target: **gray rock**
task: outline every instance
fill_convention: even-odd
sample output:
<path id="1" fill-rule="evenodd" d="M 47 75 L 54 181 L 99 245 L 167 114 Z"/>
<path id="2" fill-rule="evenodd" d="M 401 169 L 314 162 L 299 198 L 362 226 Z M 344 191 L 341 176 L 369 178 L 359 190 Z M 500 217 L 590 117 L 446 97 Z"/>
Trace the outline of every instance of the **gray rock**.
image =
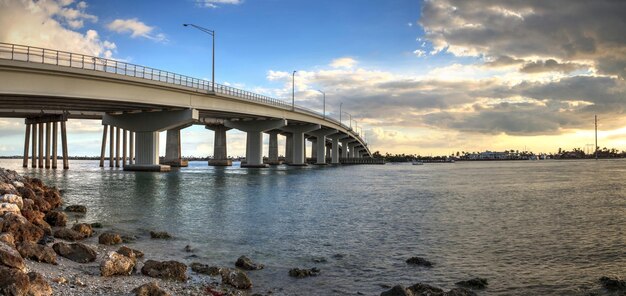
<path id="1" fill-rule="evenodd" d="M 62 212 L 56 211 L 52 211 L 47 213 L 45 217 L 45 221 L 54 227 L 65 227 L 67 224 L 68 218 L 66 214 Z"/>
<path id="2" fill-rule="evenodd" d="M 58 242 L 53 245 L 54 251 L 59 255 L 66 258 L 78 263 L 86 263 L 95 261 L 97 257 L 97 253 L 91 248 L 81 243 L 77 243 L 67 244 L 62 242 Z"/>
<path id="3" fill-rule="evenodd" d="M 604 276 L 599 279 L 599 280 L 601 284 L 602 284 L 604 288 L 610 291 L 626 291 L 626 281 L 618 278 L 613 278 Z"/>
<path id="4" fill-rule="evenodd" d="M 302 278 L 311 276 L 315 276 L 319 275 L 320 271 L 318 268 L 304 269 L 296 268 L 292 268 L 294 269 L 289 270 L 289 276 L 298 278 Z"/>
<path id="5" fill-rule="evenodd" d="M 475 289 L 483 289 L 487 287 L 488 283 L 487 279 L 477 277 L 472 279 L 464 281 L 460 281 L 455 284 L 457 285 L 468 288 Z"/>
<path id="6" fill-rule="evenodd" d="M 102 261 L 100 265 L 100 271 L 102 276 L 130 275 L 135 265 L 135 260 L 123 255 L 116 252 L 110 252 L 107 258 Z"/>
<path id="7" fill-rule="evenodd" d="M 98 240 L 100 244 L 109 245 L 114 245 L 122 243 L 122 239 L 120 235 L 116 233 L 108 232 L 104 232 L 106 233 L 102 233 L 99 237 Z"/>
<path id="8" fill-rule="evenodd" d="M 136 288 L 131 291 L 137 296 L 170 296 L 170 294 L 166 291 L 160 288 L 156 282 L 150 282 L 152 283 L 147 283 Z"/>
<path id="9" fill-rule="evenodd" d="M 380 294 L 380 296 L 413 296 L 414 294 L 403 286 L 401 285 L 396 285 L 389 290 L 385 291 Z"/>
<path id="10" fill-rule="evenodd" d="M 60 228 L 54 232 L 54 237 L 57 238 L 66 240 L 71 241 L 76 241 L 84 239 L 85 237 L 83 234 L 74 230 L 66 228 Z"/>
<path id="11" fill-rule="evenodd" d="M 66 212 L 82 213 L 86 213 L 87 212 L 87 208 L 83 205 L 69 205 L 71 206 L 67 206 L 65 209 Z"/>
<path id="12" fill-rule="evenodd" d="M 259 264 L 252 262 L 252 260 L 245 256 L 240 256 L 237 260 L 235 264 L 236 266 L 245 270 L 259 270 L 264 268 L 264 264 Z"/>
<path id="13" fill-rule="evenodd" d="M 56 264 L 56 253 L 51 247 L 31 242 L 24 242 L 18 245 L 18 250 L 22 257 L 26 259 L 34 260 L 34 261 L 52 264 Z"/>
<path id="14" fill-rule="evenodd" d="M 182 263 L 174 261 L 165 261 L 161 262 L 152 260 L 147 260 L 141 270 L 141 273 L 148 276 L 157 278 L 177 280 L 183 282 L 187 280 L 186 269 L 187 271 L 187 266 Z"/>
<path id="15" fill-rule="evenodd" d="M 243 271 L 236 269 L 222 268 L 220 272 L 222 277 L 222 282 L 226 284 L 230 285 L 238 289 L 249 289 L 252 287 L 252 283 L 248 276 Z"/>
<path id="16" fill-rule="evenodd" d="M 192 271 L 197 273 L 204 274 L 211 276 L 216 276 L 221 274 L 221 268 L 204 264 L 193 262 L 191 266 Z"/>
<path id="17" fill-rule="evenodd" d="M 418 266 L 431 267 L 433 266 L 432 262 L 429 261 L 421 257 L 412 257 L 406 260 L 406 262 L 407 264 L 418 265 Z"/>
<path id="18" fill-rule="evenodd" d="M 18 251 L 12 247 L 0 241 L 0 265 L 3 265 L 7 267 L 12 268 L 18 269 L 25 272 L 26 266 L 23 259 Z"/>

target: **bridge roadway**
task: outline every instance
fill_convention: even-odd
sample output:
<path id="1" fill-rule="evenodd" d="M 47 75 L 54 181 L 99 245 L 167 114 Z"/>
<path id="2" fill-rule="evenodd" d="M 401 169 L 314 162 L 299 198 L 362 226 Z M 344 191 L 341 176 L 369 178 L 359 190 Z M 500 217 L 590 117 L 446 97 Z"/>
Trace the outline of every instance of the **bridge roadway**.
<path id="1" fill-rule="evenodd" d="M 305 150 L 307 137 L 313 141 L 313 154 L 317 164 L 326 164 L 328 155 L 332 164 L 339 164 L 344 158 L 353 163 L 360 158 L 370 158 L 371 154 L 366 142 L 357 132 L 337 120 L 305 108 L 288 104 L 280 100 L 219 84 L 211 91 L 211 82 L 204 80 L 128 63 L 75 53 L 4 43 L 0 44 L 0 117 L 25 118 L 26 128 L 24 154 L 24 166 L 28 165 L 29 140 L 32 129 L 32 167 L 42 167 L 45 152 L 45 167 L 56 168 L 57 122 L 61 122 L 64 168 L 68 168 L 65 122 L 70 119 L 87 119 L 102 120 L 103 134 L 100 166 L 103 166 L 107 134 L 109 128 L 110 166 L 120 166 L 120 139 L 123 139 L 122 167 L 127 170 L 167 171 L 171 167 L 184 165 L 180 152 L 180 130 L 191 125 L 200 124 L 215 132 L 214 156 L 209 165 L 230 165 L 227 155 L 226 130 L 236 129 L 246 132 L 246 162 L 242 167 L 266 167 L 262 157 L 263 132 L 270 134 L 269 153 L 269 164 L 279 164 L 277 138 L 279 134 L 286 136 L 285 161 L 291 165 L 306 165 Z M 167 130 L 166 157 L 161 163 L 158 155 L 159 142 L 158 134 Z M 50 131 L 52 127 L 52 164 L 50 166 Z"/>

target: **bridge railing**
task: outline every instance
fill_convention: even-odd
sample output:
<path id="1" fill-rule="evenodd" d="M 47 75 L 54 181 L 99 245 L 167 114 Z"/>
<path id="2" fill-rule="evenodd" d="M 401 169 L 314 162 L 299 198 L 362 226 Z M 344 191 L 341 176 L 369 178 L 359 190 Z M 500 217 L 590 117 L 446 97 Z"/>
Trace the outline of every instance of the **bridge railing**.
<path id="1" fill-rule="evenodd" d="M 0 42 L 0 59 L 37 63 L 90 70 L 127 76 L 193 88 L 200 91 L 211 92 L 212 82 L 206 80 L 148 67 L 117 60 L 57 50 Z M 343 127 L 351 132 L 353 136 L 365 143 L 359 134 L 337 120 L 323 115 L 311 109 L 299 106 L 294 107 L 287 102 L 274 98 L 225 85 L 214 83 L 214 93 L 232 96 L 237 98 L 275 106 L 288 110 L 294 109 L 299 112 L 321 117 Z"/>

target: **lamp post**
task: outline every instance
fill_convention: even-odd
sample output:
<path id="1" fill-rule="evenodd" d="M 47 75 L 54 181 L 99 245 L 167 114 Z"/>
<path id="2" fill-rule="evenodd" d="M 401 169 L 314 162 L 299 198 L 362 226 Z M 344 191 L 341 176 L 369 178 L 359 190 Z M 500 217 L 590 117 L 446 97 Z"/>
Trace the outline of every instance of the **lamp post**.
<path id="1" fill-rule="evenodd" d="M 212 36 L 212 75 L 211 88 L 211 92 L 215 93 L 215 31 L 204 28 L 193 24 L 183 24 L 184 27 L 190 26 L 195 28 Z"/>
<path id="2" fill-rule="evenodd" d="M 317 91 L 323 94 L 323 118 L 325 118 L 325 92 L 324 92 L 320 90 Z"/>
<path id="3" fill-rule="evenodd" d="M 294 70 L 292 74 L 292 111 L 295 111 L 295 73 L 298 72 Z"/>

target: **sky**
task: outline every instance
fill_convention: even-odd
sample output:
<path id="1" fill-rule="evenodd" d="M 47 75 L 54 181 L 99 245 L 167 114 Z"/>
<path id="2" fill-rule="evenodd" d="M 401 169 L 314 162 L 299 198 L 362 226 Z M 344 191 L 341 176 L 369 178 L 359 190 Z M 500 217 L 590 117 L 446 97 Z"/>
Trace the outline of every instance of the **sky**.
<path id="1" fill-rule="evenodd" d="M 362 128 L 372 151 L 429 155 L 449 154 L 458 151 L 525 150 L 550 153 L 562 149 L 583 148 L 594 141 L 594 114 L 599 118 L 599 146 L 626 150 L 626 119 L 624 108 L 626 101 L 626 2 L 609 0 L 529 0 L 525 1 L 463 0 L 412 1 L 356 0 L 206 0 L 144 1 L 0 0 L 0 41 L 84 53 L 138 64 L 200 78 L 211 80 L 211 37 L 182 23 L 190 23 L 216 31 L 216 82 L 287 100 L 291 93 L 291 72 L 296 70 L 296 103 L 322 112 L 322 96 L 317 90 L 326 91 L 326 109 L 330 117 L 339 117 L 339 104 Z M 70 155 L 99 155 L 102 125 L 99 121 L 71 120 L 68 124 Z M 0 119 L 0 155 L 20 155 L 23 146 L 24 125 L 21 119 Z M 212 156 L 213 134 L 200 125 L 183 130 L 182 155 Z M 245 155 L 245 136 L 240 132 L 228 131 L 229 156 Z"/>

